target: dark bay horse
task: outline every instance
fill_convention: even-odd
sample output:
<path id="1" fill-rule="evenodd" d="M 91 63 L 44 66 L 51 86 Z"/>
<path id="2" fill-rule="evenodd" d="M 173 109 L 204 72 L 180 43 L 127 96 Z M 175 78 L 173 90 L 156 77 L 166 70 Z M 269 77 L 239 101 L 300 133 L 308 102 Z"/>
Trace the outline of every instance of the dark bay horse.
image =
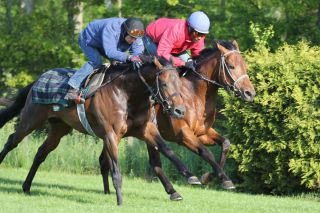
<path id="1" fill-rule="evenodd" d="M 184 103 L 186 107 L 186 111 L 183 119 L 178 119 L 172 118 L 161 113 L 162 110 L 160 105 L 156 105 L 158 128 L 161 134 L 166 140 L 177 143 L 186 147 L 193 152 L 197 154 L 212 166 L 214 173 L 207 173 L 203 175 L 201 181 L 203 184 L 207 183 L 214 174 L 220 178 L 222 182 L 222 187 L 226 189 L 231 189 L 235 188 L 232 182 L 224 172 L 223 169 L 230 143 L 228 139 L 220 135 L 217 131 L 212 128 L 215 118 L 218 89 L 223 88 L 234 93 L 245 101 L 252 102 L 256 93 L 247 73 L 247 66 L 241 55 L 237 42 L 220 41 L 215 43 L 215 47 L 206 49 L 202 51 L 200 56 L 196 61 L 197 67 L 196 71 L 188 71 L 185 76 L 180 78 L 182 85 L 180 90 Z M 219 164 L 217 163 L 213 154 L 203 145 L 213 145 L 215 144 L 220 145 L 222 149 Z M 153 154 L 149 149 L 149 155 Z"/>
<path id="2" fill-rule="evenodd" d="M 186 177 L 192 178 L 192 174 L 188 172 L 184 165 L 176 158 L 171 150 L 167 148 L 156 126 L 152 121 L 150 114 L 150 107 L 149 94 L 146 90 L 145 84 L 150 84 L 156 82 L 158 86 L 157 92 L 157 96 L 161 96 L 162 102 L 165 108 L 169 107 L 168 111 L 176 115 L 176 117 L 182 117 L 184 108 L 182 99 L 178 91 L 181 85 L 178 74 L 176 69 L 172 67 L 164 67 L 159 72 L 153 64 L 145 64 L 140 72 L 144 80 L 141 81 L 136 72 L 132 71 L 132 67 L 128 65 L 121 65 L 110 68 L 108 78 L 113 80 L 111 84 L 106 84 L 97 91 L 95 95 L 86 100 L 85 104 L 86 114 L 93 131 L 99 138 L 103 139 L 103 150 L 100 159 L 102 173 L 107 166 L 111 169 L 113 185 L 115 187 L 118 205 L 122 205 L 121 184 L 121 177 L 118 162 L 118 146 L 120 139 L 126 136 L 134 136 L 147 142 L 150 152 L 160 152 L 170 159 Z M 23 89 L 19 94 L 12 107 L 0 111 L 0 128 L 9 120 L 18 114 L 22 108 L 20 119 L 16 132 L 9 136 L 8 140 L 0 154 L 0 164 L 6 155 L 20 143 L 26 135 L 30 134 L 35 129 L 42 126 L 48 120 L 49 126 L 47 138 L 38 150 L 31 168 L 27 177 L 23 185 L 24 192 L 29 193 L 32 181 L 39 166 L 44 161 L 48 154 L 56 148 L 63 136 L 67 134 L 73 129 L 86 133 L 77 115 L 76 107 L 67 108 L 57 112 L 52 110 L 52 105 L 36 104 L 32 103 L 30 88 L 32 84 Z M 163 172 L 159 163 L 159 154 L 151 157 L 150 162 L 152 167 L 162 182 L 168 181 L 165 176 L 162 176 Z M 172 187 L 168 186 L 170 188 L 167 192 L 171 195 L 171 199 L 180 199 L 180 196 Z M 119 77 L 119 70 L 127 72 Z M 108 180 L 104 178 L 104 183 L 108 186 Z"/>

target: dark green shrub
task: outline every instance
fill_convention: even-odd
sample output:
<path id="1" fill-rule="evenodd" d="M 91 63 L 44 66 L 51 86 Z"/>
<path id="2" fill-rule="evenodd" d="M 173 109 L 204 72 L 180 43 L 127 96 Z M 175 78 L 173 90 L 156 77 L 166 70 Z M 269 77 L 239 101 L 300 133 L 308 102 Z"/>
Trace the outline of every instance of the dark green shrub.
<path id="1" fill-rule="evenodd" d="M 243 185 L 248 190 L 259 193 L 289 193 L 308 190 L 315 190 L 320 188 L 320 79 L 320 47 L 311 47 L 304 41 L 295 46 L 284 45 L 273 54 L 263 47 L 255 52 L 248 52 L 246 59 L 250 67 L 250 77 L 255 87 L 257 94 L 253 103 L 249 104 L 224 93 L 224 100 L 225 106 L 224 113 L 228 119 L 228 136 L 232 143 L 232 157 L 237 162 L 239 175 L 243 180 Z"/>

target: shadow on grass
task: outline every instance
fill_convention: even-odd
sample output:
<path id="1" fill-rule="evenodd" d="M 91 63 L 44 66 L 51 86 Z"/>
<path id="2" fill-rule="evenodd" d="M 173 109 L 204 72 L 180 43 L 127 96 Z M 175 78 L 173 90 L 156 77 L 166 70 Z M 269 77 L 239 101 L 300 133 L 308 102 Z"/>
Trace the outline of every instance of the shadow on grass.
<path id="1" fill-rule="evenodd" d="M 41 197 L 45 196 L 49 197 L 58 198 L 63 200 L 67 200 L 78 203 L 91 204 L 93 204 L 97 202 L 91 198 L 82 197 L 84 196 L 82 195 L 75 195 L 60 193 L 49 192 L 40 190 L 36 190 L 38 189 L 32 191 L 31 194 L 26 194 L 21 190 L 23 189 L 11 188 L 9 187 L 11 186 L 6 187 L 0 186 L 0 192 L 4 192 L 12 194 L 19 194 L 24 195 L 30 197 Z M 112 196 L 106 196 L 106 200 L 112 200 Z"/>
<path id="2" fill-rule="evenodd" d="M 115 193 L 111 192 L 111 196 L 107 195 L 104 194 L 102 190 L 96 190 L 85 188 L 79 188 L 65 185 L 61 184 L 48 184 L 38 183 L 34 183 L 31 185 L 38 188 L 34 189 L 31 189 L 31 194 L 29 195 L 24 193 L 22 189 L 22 187 L 23 181 L 3 178 L 0 178 L 0 192 L 3 192 L 13 194 L 19 194 L 33 197 L 38 196 L 46 196 L 58 198 L 62 199 L 66 199 L 72 201 L 80 203 L 96 203 L 91 199 L 93 198 L 84 198 L 83 195 L 74 195 L 63 193 L 65 192 L 74 191 L 72 192 L 86 193 L 97 194 L 105 197 L 107 200 L 112 199 L 115 194 Z M 62 191 L 62 193 L 58 193 L 52 191 L 57 189 Z"/>
<path id="3" fill-rule="evenodd" d="M 19 194 L 28 196 L 33 197 L 47 196 L 71 201 L 79 203 L 88 203 L 92 204 L 97 203 L 96 199 L 89 196 L 87 197 L 83 196 L 83 193 L 96 194 L 104 197 L 106 201 L 111 202 L 111 203 L 115 202 L 116 196 L 115 192 L 111 192 L 111 194 L 104 194 L 102 186 L 101 190 L 97 190 L 85 188 L 81 188 L 60 184 L 54 184 L 34 183 L 31 185 L 38 188 L 29 190 L 31 191 L 29 195 L 24 193 L 22 189 L 23 181 L 19 180 L 4 178 L 0 178 L 0 192 L 11 194 Z M 131 197 L 139 197 L 143 199 L 151 199 L 157 201 L 159 197 L 147 195 L 147 196 L 142 193 L 130 192 L 126 191 L 123 195 L 124 200 L 126 196 Z M 71 191 L 77 192 L 81 194 L 65 194 Z M 53 191 L 58 189 L 61 190 L 61 193 Z M 166 195 L 165 191 L 163 195 Z"/>
<path id="4" fill-rule="evenodd" d="M 101 190 L 97 190 L 85 188 L 80 188 L 66 185 L 60 184 L 47 184 L 34 182 L 31 187 L 34 186 L 39 187 L 52 188 L 56 188 L 62 190 L 66 190 L 71 191 L 69 190 L 81 192 L 86 192 L 98 194 L 104 194 L 103 191 L 102 187 L 101 186 Z M 0 183 L 8 184 L 13 185 L 18 185 L 22 186 L 23 182 L 24 181 L 10 179 L 2 178 L 0 178 Z"/>

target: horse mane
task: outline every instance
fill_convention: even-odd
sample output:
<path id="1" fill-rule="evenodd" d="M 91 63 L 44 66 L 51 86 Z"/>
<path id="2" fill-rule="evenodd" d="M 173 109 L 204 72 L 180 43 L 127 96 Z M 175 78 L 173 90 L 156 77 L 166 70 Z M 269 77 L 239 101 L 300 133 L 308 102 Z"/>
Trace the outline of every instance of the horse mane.
<path id="1" fill-rule="evenodd" d="M 203 60 L 205 60 L 215 54 L 219 50 L 217 46 L 218 43 L 224 47 L 229 50 L 236 50 L 236 48 L 232 43 L 232 42 L 225 40 L 217 40 L 213 41 L 213 47 L 207 48 L 206 48 L 201 51 L 199 56 L 195 58 L 195 61 L 199 61 L 200 62 Z M 185 76 L 187 76 L 191 74 L 191 72 L 188 72 L 188 68 L 182 67 L 181 66 L 180 71 L 181 69 L 180 76 L 183 74 Z"/>
<path id="2" fill-rule="evenodd" d="M 225 40 L 217 40 L 213 42 L 213 48 L 206 48 L 201 51 L 199 57 L 196 58 L 196 60 L 202 60 L 208 57 L 209 57 L 218 51 L 219 51 L 217 45 L 218 43 L 224 47 L 229 50 L 236 50 L 236 48 L 232 43 L 232 42 Z"/>
<path id="3" fill-rule="evenodd" d="M 133 66 L 132 63 L 119 63 L 121 64 L 112 65 L 106 70 L 106 74 L 104 79 L 103 82 L 105 83 L 109 81 L 118 80 L 125 82 L 125 81 L 129 79 L 131 80 L 138 79 L 137 71 L 133 70 Z M 144 76 L 153 73 L 150 70 L 151 66 L 155 66 L 152 60 L 149 60 L 145 62 L 140 70 L 142 75 Z M 163 58 L 159 58 L 161 59 L 158 59 L 165 69 L 170 69 L 175 68 L 171 62 Z M 150 67 L 149 69 L 145 69 L 145 67 L 149 67 L 148 66 Z"/>

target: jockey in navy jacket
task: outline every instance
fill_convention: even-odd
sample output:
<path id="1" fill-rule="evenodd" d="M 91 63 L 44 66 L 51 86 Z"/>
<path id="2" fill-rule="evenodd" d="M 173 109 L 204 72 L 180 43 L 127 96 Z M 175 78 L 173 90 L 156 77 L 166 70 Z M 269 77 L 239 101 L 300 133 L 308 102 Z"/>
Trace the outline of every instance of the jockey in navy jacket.
<path id="1" fill-rule="evenodd" d="M 141 38 L 137 38 L 136 41 L 131 44 L 127 43 L 124 38 L 126 30 L 122 24 L 127 19 L 121 18 L 109 18 L 107 19 L 100 19 L 92 21 L 88 25 L 81 33 L 86 45 L 89 45 L 98 49 L 100 53 L 109 59 L 124 62 L 128 59 L 129 54 L 125 52 L 129 50 L 132 51 L 132 55 L 139 55 L 143 53 L 144 49 L 143 43 Z"/>
<path id="2" fill-rule="evenodd" d="M 82 83 L 86 78 L 89 75 L 94 71 L 92 70 L 99 68 L 102 64 L 102 55 L 112 61 L 128 62 L 132 62 L 134 69 L 139 69 L 143 62 L 140 60 L 139 55 L 143 54 L 144 46 L 141 37 L 145 34 L 143 22 L 137 18 L 130 18 L 126 19 L 122 18 L 109 18 L 105 19 L 100 19 L 90 22 L 86 28 L 80 32 L 78 41 L 79 45 L 88 59 L 87 63 L 82 66 L 69 80 L 68 83 L 73 89 L 70 90 L 66 96 L 66 99 L 79 101 L 81 94 L 79 93 L 79 89 Z M 81 99 L 81 103 L 85 100 Z"/>

